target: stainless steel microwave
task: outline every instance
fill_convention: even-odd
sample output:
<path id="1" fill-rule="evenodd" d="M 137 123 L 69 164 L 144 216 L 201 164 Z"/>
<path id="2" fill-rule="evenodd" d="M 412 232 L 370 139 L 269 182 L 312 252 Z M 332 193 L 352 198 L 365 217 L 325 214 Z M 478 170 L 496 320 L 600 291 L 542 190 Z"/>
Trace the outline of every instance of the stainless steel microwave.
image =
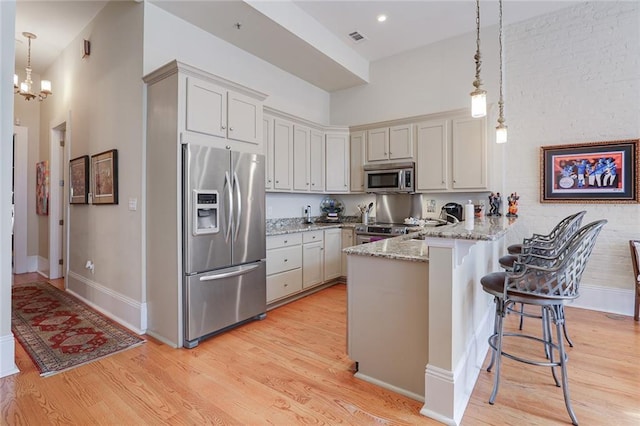
<path id="1" fill-rule="evenodd" d="M 365 191 L 373 193 L 410 193 L 415 192 L 415 163 L 411 162 L 405 162 L 401 163 L 369 164 L 364 166 L 365 182 Z"/>

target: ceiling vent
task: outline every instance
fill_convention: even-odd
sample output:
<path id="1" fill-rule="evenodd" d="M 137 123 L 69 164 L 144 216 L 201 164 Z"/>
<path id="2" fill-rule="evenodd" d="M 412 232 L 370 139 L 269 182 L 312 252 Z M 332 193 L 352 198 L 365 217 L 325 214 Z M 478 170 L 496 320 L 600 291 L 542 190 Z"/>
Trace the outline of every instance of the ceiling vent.
<path id="1" fill-rule="evenodd" d="M 366 40 L 367 38 L 362 34 L 357 31 L 354 31 L 348 35 L 352 40 L 352 41 L 356 43 L 360 43 Z"/>

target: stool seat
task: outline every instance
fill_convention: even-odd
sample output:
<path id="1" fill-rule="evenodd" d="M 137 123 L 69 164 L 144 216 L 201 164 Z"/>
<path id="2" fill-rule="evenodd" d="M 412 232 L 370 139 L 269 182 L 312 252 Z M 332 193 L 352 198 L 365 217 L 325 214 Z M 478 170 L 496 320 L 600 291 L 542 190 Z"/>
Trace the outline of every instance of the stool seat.
<path id="1" fill-rule="evenodd" d="M 519 256 L 515 254 L 510 254 L 500 257 L 498 261 L 501 267 L 507 270 L 512 270 L 515 262 L 519 260 Z"/>
<path id="2" fill-rule="evenodd" d="M 521 244 L 514 244 L 507 247 L 507 252 L 514 255 L 521 254 L 523 245 Z"/>

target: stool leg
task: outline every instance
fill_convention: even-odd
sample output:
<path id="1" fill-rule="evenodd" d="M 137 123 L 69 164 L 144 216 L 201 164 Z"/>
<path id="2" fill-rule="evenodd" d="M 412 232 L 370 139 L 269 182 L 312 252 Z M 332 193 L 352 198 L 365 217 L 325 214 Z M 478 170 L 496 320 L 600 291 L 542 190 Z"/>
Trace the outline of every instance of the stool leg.
<path id="1" fill-rule="evenodd" d="M 568 386 L 568 380 L 566 362 L 567 364 L 568 358 L 564 349 L 564 342 L 562 333 L 562 329 L 564 324 L 564 311 L 562 305 L 557 305 L 553 307 L 554 321 L 556 325 L 559 353 L 562 377 L 562 385 L 565 403 L 569 415 L 572 421 L 573 425 L 578 425 L 578 421 L 572 408 Z"/>
<path id="2" fill-rule="evenodd" d="M 524 314 L 523 316 L 524 310 L 524 303 L 521 303 L 520 306 L 520 317 L 519 326 L 519 330 L 522 330 L 523 328 L 523 324 Z"/>
<path id="3" fill-rule="evenodd" d="M 551 331 L 551 320 L 550 315 L 552 315 L 551 308 L 547 306 L 543 306 L 542 309 L 543 321 L 545 324 L 544 336 L 545 344 L 545 352 L 550 362 L 552 375 L 556 386 L 561 387 L 560 382 L 557 377 L 554 364 L 555 363 L 553 349 L 553 335 Z M 555 323 L 555 315 L 553 319 Z"/>
<path id="4" fill-rule="evenodd" d="M 489 337 L 489 341 L 491 352 L 491 360 L 486 370 L 487 372 L 491 372 L 491 370 L 495 362 L 496 356 L 496 351 L 492 348 L 492 343 L 497 335 L 498 320 L 499 312 L 499 307 L 498 305 L 499 301 L 497 297 L 494 297 L 494 302 L 496 306 L 495 311 L 494 317 L 494 321 L 493 334 Z"/>
<path id="5" fill-rule="evenodd" d="M 496 312 L 497 324 L 497 329 L 495 357 L 495 364 L 496 368 L 494 380 L 494 387 L 488 402 L 493 405 L 498 392 L 500 377 L 502 350 L 503 324 L 504 316 L 509 302 L 499 298 Z"/>
<path id="6" fill-rule="evenodd" d="M 567 321 L 563 321 L 563 328 L 564 335 L 569 346 L 572 347 L 574 346 L 572 341 L 569 336 L 566 327 L 566 322 Z M 563 320 L 564 320 L 564 305 L 561 306 L 563 313 L 562 312 L 563 317 Z"/>

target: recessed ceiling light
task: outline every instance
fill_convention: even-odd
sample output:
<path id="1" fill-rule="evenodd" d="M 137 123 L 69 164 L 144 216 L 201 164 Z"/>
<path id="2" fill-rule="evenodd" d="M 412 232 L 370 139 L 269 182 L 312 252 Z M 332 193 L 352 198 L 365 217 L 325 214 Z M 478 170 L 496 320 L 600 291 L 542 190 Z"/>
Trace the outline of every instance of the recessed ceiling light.
<path id="1" fill-rule="evenodd" d="M 378 15 L 377 20 L 378 22 L 382 22 L 386 21 L 387 17 L 386 15 L 382 14 L 380 15 Z"/>

